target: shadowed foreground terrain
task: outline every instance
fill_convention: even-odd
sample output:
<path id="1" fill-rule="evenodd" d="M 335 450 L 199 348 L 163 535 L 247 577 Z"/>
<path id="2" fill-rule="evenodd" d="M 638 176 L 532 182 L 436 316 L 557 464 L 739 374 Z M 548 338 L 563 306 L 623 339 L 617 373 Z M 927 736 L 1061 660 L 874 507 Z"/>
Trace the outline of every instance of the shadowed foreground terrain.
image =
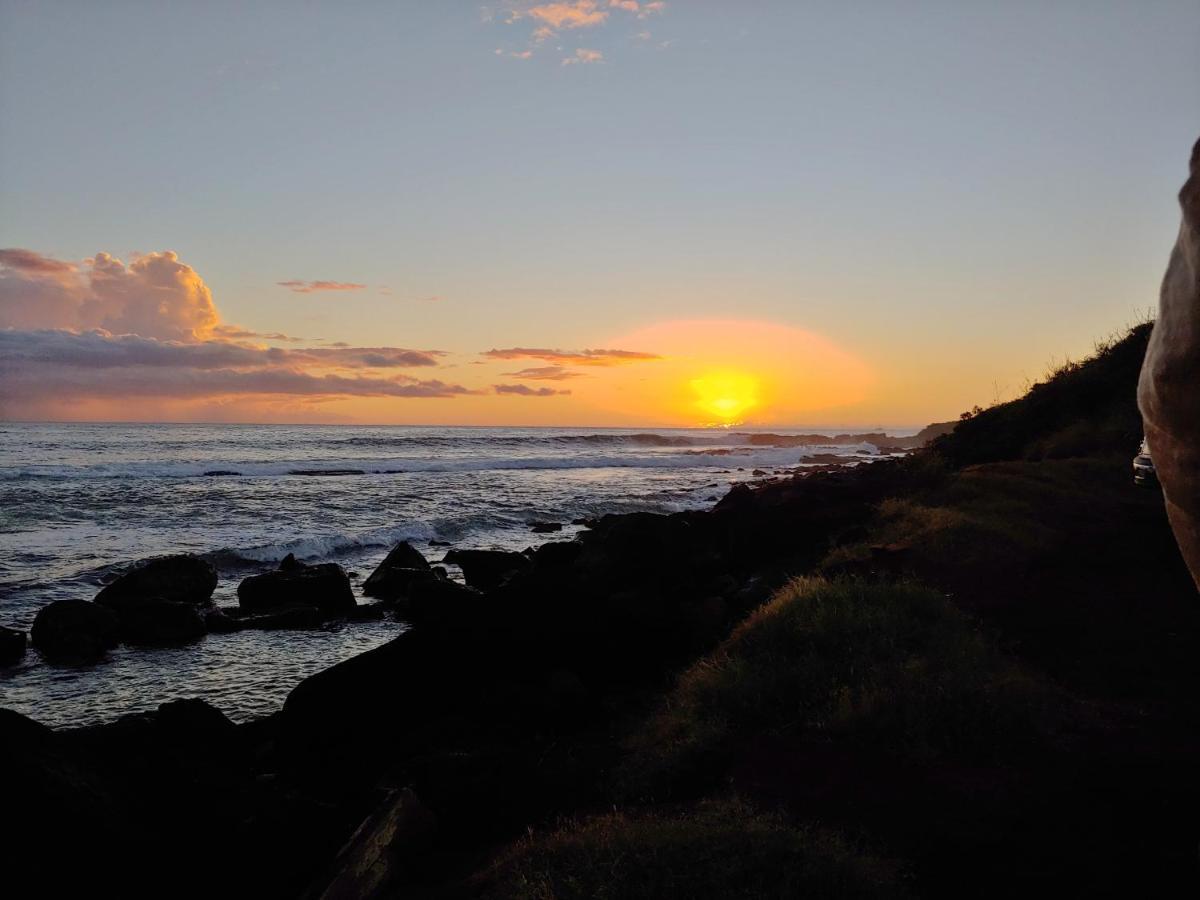
<path id="1" fill-rule="evenodd" d="M 577 541 L 545 544 L 506 572 L 466 572 L 475 589 L 434 581 L 396 598 L 414 628 L 388 644 L 303 681 L 277 716 L 237 727 L 200 701 L 177 703 L 106 726 L 54 733 L 10 712 L 0 715 L 0 756 L 18 858 L 52 894 L 83 885 L 135 895 L 590 897 L 1003 897 L 1047 891 L 1072 896 L 1189 896 L 1196 890 L 1200 797 L 1200 603 L 1174 544 L 1157 491 L 1133 488 L 1128 463 L 1142 433 L 1133 393 L 1150 326 L 1143 326 L 1011 402 L 976 414 L 909 458 L 734 489 L 710 513 L 605 516 Z"/>

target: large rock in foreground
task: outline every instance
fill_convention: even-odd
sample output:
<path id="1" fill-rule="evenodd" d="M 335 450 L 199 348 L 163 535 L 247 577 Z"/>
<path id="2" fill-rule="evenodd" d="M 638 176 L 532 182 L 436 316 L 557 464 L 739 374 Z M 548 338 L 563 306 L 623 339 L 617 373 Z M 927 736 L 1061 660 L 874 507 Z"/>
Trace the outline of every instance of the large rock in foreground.
<path id="1" fill-rule="evenodd" d="M 209 602 L 218 580 L 215 568 L 205 560 L 190 555 L 173 555 L 148 560 L 122 575 L 99 592 L 95 599 L 97 603 L 119 611 L 127 605 L 153 599 L 176 603 L 202 605 Z"/>
<path id="2" fill-rule="evenodd" d="M 394 601 L 408 596 L 412 584 L 418 581 L 426 581 L 436 576 L 425 557 L 407 542 L 403 541 L 397 544 L 363 584 L 363 594 L 372 597 L 387 601 Z"/>
<path id="3" fill-rule="evenodd" d="M 308 565 L 295 561 L 290 555 L 277 571 L 246 577 L 238 587 L 239 606 L 244 610 L 252 612 L 278 609 L 282 607 L 316 607 L 325 617 L 335 617 L 353 612 L 357 605 L 348 576 L 341 566 L 334 563 Z"/>
<path id="4" fill-rule="evenodd" d="M 53 602 L 38 612 L 31 630 L 32 642 L 47 658 L 58 661 L 75 662 L 94 661 L 119 643 L 119 622 L 115 613 L 105 607 L 86 600 L 68 599 Z"/>

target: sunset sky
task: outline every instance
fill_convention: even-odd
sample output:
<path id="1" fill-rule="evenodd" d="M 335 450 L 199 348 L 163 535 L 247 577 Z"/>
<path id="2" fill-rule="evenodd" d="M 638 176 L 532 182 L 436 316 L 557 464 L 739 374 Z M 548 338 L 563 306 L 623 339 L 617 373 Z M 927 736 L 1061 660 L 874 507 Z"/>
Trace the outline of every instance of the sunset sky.
<path id="1" fill-rule="evenodd" d="M 1200 126 L 1200 7 L 1195 0 L 854 3 L 579 0 L 555 2 L 64 3 L 0 1 L 0 256 L 0 416 L 7 418 L 594 425 L 920 426 L 1016 394 L 1053 362 L 1076 356 L 1151 309 L 1179 219 L 1175 197 Z"/>

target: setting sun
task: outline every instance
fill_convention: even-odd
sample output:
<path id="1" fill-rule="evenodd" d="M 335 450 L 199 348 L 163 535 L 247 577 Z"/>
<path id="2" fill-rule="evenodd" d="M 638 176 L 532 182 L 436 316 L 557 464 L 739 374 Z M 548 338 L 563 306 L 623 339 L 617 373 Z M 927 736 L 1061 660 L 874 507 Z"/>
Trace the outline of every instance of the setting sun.
<path id="1" fill-rule="evenodd" d="M 716 418 L 719 424 L 736 424 L 744 414 L 759 404 L 758 380 L 744 373 L 728 372 L 716 372 L 693 380 L 689 383 L 696 396 L 695 406 L 703 413 Z"/>

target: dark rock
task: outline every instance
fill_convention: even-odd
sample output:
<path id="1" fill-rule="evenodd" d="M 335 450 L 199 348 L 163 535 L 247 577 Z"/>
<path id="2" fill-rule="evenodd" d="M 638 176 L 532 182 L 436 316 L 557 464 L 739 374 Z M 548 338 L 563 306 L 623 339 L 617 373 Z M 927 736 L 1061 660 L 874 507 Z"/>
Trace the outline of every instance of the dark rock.
<path id="1" fill-rule="evenodd" d="M 385 617 L 387 604 L 383 603 L 375 603 L 371 604 L 360 604 L 356 608 L 347 618 L 352 621 L 376 621 L 381 620 Z"/>
<path id="2" fill-rule="evenodd" d="M 159 601 L 155 598 L 137 602 L 128 601 L 123 604 L 118 614 L 121 638 L 127 643 L 138 644 L 163 645 L 183 643 L 201 638 L 207 631 L 205 619 L 195 607 L 188 603 Z"/>
<path id="3" fill-rule="evenodd" d="M 1 626 L 0 627 L 0 666 L 13 665 L 22 659 L 26 650 L 26 632 Z"/>
<path id="4" fill-rule="evenodd" d="M 68 599 L 53 602 L 38 612 L 31 630 L 32 643 L 49 659 L 65 661 L 94 661 L 119 642 L 119 622 L 116 614 L 106 607 L 84 600 Z"/>
<path id="5" fill-rule="evenodd" d="M 482 592 L 474 588 L 465 586 L 453 581 L 436 579 L 414 583 L 410 595 L 400 607 L 400 614 L 411 624 L 457 630 L 467 630 L 486 628 L 489 624 L 486 613 L 489 608 Z"/>
<path id="6" fill-rule="evenodd" d="M 162 704 L 158 707 L 155 718 L 158 728 L 164 735 L 179 741 L 206 741 L 229 738 L 237 727 L 219 709 L 200 699 L 190 698 L 171 701 Z"/>
<path id="7" fill-rule="evenodd" d="M 445 562 L 459 566 L 468 585 L 486 591 L 496 588 L 512 573 L 523 570 L 530 565 L 529 559 L 521 553 L 510 551 L 488 550 L 455 550 L 446 553 Z"/>
<path id="8" fill-rule="evenodd" d="M 242 630 L 244 626 L 240 619 L 228 615 L 224 610 L 218 609 L 205 612 L 204 619 L 206 630 L 211 633 L 230 633 Z"/>
<path id="9" fill-rule="evenodd" d="M 427 580 L 432 576 L 431 567 L 423 555 L 405 540 L 396 545 L 364 583 L 362 588 L 364 595 L 390 601 L 398 600 L 408 595 L 410 586 L 414 581 Z"/>
<path id="10" fill-rule="evenodd" d="M 530 524 L 532 533 L 553 533 L 560 532 L 563 528 L 562 523 L 552 522 L 535 522 Z"/>
<path id="11" fill-rule="evenodd" d="M 219 470 L 209 470 L 202 473 L 205 477 L 228 476 L 241 476 L 240 472 L 232 470 Z"/>
<path id="12" fill-rule="evenodd" d="M 278 567 L 280 571 L 289 572 L 294 572 L 305 568 L 305 564 L 297 560 L 293 553 L 289 553 L 280 562 Z"/>
<path id="13" fill-rule="evenodd" d="M 450 542 L 436 539 L 432 539 L 428 541 L 429 546 L 443 547 L 447 547 L 452 546 Z"/>
<path id="14" fill-rule="evenodd" d="M 217 584 L 217 572 L 211 564 L 195 556 L 173 555 L 145 561 L 104 587 L 95 598 L 96 602 L 117 611 L 125 604 L 153 598 L 164 601 L 202 605 L 208 603 Z"/>
<path id="15" fill-rule="evenodd" d="M 539 569 L 567 567 L 574 564 L 581 554 L 584 548 L 582 544 L 576 541 L 558 541 L 544 544 L 533 551 L 532 560 Z"/>
<path id="16" fill-rule="evenodd" d="M 288 568 L 245 578 L 238 587 L 239 604 L 242 610 L 250 612 L 277 610 L 281 607 L 298 606 L 314 606 L 327 616 L 342 615 L 353 611 L 357 605 L 348 577 L 341 566 L 333 563 L 310 565 L 295 562 L 294 557 Z"/>

